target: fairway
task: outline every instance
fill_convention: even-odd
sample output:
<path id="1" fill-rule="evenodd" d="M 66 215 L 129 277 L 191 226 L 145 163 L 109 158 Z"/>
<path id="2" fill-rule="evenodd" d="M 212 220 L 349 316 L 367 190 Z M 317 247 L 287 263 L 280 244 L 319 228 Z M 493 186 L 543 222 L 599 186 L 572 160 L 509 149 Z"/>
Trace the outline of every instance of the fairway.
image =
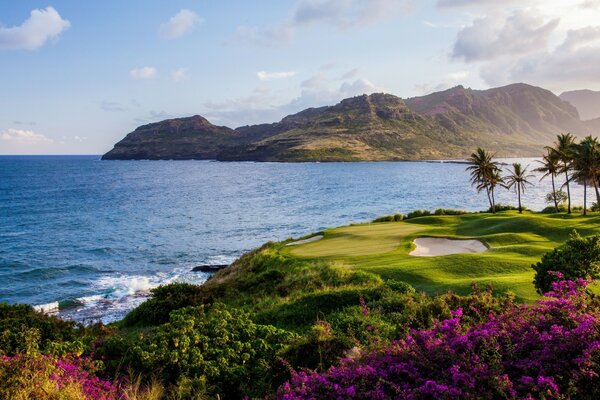
<path id="1" fill-rule="evenodd" d="M 440 293 L 450 290 L 462 294 L 470 293 L 472 282 L 484 286 L 490 284 L 497 293 L 514 292 L 518 300 L 529 302 L 538 298 L 532 283 L 534 274 L 531 265 L 539 260 L 544 253 L 563 243 L 574 229 L 584 236 L 600 233 L 600 216 L 594 215 L 584 217 L 577 215 L 525 213 L 520 216 L 515 210 L 496 214 L 469 214 L 454 216 L 431 216 L 415 218 L 405 221 L 362 224 L 324 230 L 322 240 L 281 249 L 281 251 L 303 259 L 323 259 L 353 269 L 363 270 L 378 274 L 384 279 L 393 279 L 408 282 L 417 289 L 431 294 Z M 458 254 L 429 257 L 414 257 L 408 255 L 414 247 L 413 240 L 420 237 L 438 237 L 458 239 L 479 239 L 489 247 L 488 251 L 475 254 Z"/>

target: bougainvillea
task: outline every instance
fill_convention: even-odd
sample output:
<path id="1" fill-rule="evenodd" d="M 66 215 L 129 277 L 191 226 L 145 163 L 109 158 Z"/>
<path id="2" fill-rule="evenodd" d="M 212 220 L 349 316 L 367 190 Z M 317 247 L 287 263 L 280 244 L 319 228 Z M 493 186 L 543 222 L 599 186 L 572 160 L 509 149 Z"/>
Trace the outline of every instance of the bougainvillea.
<path id="1" fill-rule="evenodd" d="M 278 397 L 285 400 L 322 398 L 401 399 L 453 399 L 496 398 L 509 399 L 598 398 L 600 393 L 600 307 L 595 298 L 585 290 L 590 281 L 580 279 L 576 281 L 561 281 L 553 283 L 552 290 L 536 304 L 515 306 L 497 315 L 490 315 L 487 322 L 464 328 L 461 323 L 462 309 L 455 310 L 451 318 L 437 323 L 433 329 L 415 330 L 405 337 L 380 350 L 364 354 L 354 359 L 345 359 L 324 373 L 305 371 L 293 373 L 291 380 L 278 389 Z"/>
<path id="2" fill-rule="evenodd" d="M 71 357 L 57 358 L 52 356 L 36 354 L 21 354 L 11 357 L 0 357 L 0 378 L 2 382 L 0 386 L 0 398 L 63 399 L 92 400 L 112 400 L 118 398 L 117 388 L 113 384 L 94 375 L 96 369 L 92 361 L 84 357 Z"/>

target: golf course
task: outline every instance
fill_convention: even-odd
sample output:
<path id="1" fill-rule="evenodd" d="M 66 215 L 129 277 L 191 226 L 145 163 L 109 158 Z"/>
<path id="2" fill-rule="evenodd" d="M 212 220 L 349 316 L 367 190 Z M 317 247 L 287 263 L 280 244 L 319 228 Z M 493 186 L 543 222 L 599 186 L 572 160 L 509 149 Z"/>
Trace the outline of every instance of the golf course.
<path id="1" fill-rule="evenodd" d="M 413 218 L 403 221 L 360 224 L 330 229 L 321 232 L 322 239 L 281 248 L 280 252 L 303 260 L 321 260 L 353 270 L 360 270 L 379 275 L 384 281 L 390 279 L 407 282 L 419 291 L 433 294 L 451 291 L 460 294 L 470 293 L 472 282 L 481 286 L 492 285 L 495 293 L 514 292 L 517 301 L 530 302 L 539 298 L 532 283 L 534 272 L 531 265 L 539 261 L 543 254 L 562 244 L 575 229 L 582 236 L 600 234 L 600 216 L 593 214 L 585 217 L 574 214 L 545 214 L 529 212 L 504 211 L 496 214 L 480 213 L 457 215 L 435 215 Z M 459 239 L 477 239 L 487 246 L 489 250 L 479 253 L 454 254 L 442 256 L 422 257 L 408 255 L 415 247 L 413 240 L 426 237 L 433 237 Z"/>

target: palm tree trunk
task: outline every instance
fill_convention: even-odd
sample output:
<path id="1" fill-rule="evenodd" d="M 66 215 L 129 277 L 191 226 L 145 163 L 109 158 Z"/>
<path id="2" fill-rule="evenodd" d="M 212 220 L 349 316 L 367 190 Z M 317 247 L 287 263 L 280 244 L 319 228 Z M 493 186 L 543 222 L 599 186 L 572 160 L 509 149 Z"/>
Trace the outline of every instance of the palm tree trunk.
<path id="1" fill-rule="evenodd" d="M 568 214 L 571 214 L 571 200 L 570 193 L 569 180 L 568 173 L 569 172 L 565 171 L 566 183 L 568 199 Z"/>
<path id="2" fill-rule="evenodd" d="M 596 203 L 600 208 L 600 194 L 598 186 L 598 183 L 595 177 L 592 180 L 594 186 L 596 197 Z"/>
<path id="3" fill-rule="evenodd" d="M 557 201 L 555 185 L 554 174 L 551 174 L 552 187 L 553 191 L 553 198 L 555 206 L 555 209 L 558 214 L 559 211 L 558 203 Z"/>
<path id="4" fill-rule="evenodd" d="M 587 182 L 585 178 L 583 181 L 584 191 L 583 208 L 583 215 L 585 216 L 587 213 L 586 207 L 587 189 Z"/>
<path id="5" fill-rule="evenodd" d="M 492 200 L 490 194 L 490 190 L 487 186 L 486 189 L 486 193 L 488 198 L 489 206 L 490 204 L 490 209 L 492 209 Z"/>
<path id="6" fill-rule="evenodd" d="M 520 214 L 522 213 L 521 200 L 521 189 L 519 185 L 517 183 L 518 195 L 518 210 Z"/>
<path id="7" fill-rule="evenodd" d="M 491 187 L 491 192 L 492 208 L 492 213 L 495 214 L 496 212 L 495 206 L 494 189 L 495 188 Z"/>

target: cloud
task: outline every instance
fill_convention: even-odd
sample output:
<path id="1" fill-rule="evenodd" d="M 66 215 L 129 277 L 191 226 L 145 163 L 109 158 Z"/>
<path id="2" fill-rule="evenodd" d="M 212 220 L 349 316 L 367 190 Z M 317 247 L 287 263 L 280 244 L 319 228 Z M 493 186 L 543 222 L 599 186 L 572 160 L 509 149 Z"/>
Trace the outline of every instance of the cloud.
<path id="1" fill-rule="evenodd" d="M 354 68 L 354 69 L 348 71 L 342 75 L 340 79 L 342 80 L 346 80 L 351 79 L 357 76 L 359 72 L 359 70 L 358 68 Z"/>
<path id="2" fill-rule="evenodd" d="M 292 77 L 297 74 L 296 73 L 295 71 L 288 71 L 274 72 L 260 71 L 256 74 L 258 78 L 258 79 L 262 81 L 267 81 L 285 79 Z"/>
<path id="3" fill-rule="evenodd" d="M 181 82 L 179 81 L 187 80 L 189 77 L 188 69 L 186 68 L 180 68 L 173 70 L 171 73 L 171 79 L 175 82 Z"/>
<path id="4" fill-rule="evenodd" d="M 291 12 L 291 17 L 280 23 L 272 26 L 262 27 L 245 25 L 237 27 L 235 34 L 224 43 L 228 45 L 248 44 L 269 47 L 278 47 L 290 44 L 299 29 L 306 29 L 315 25 L 331 26 L 338 30 L 344 30 L 369 26 L 383 20 L 392 19 L 412 11 L 413 0 L 298 0 Z"/>
<path id="5" fill-rule="evenodd" d="M 54 141 L 41 134 L 35 133 L 34 131 L 10 128 L 0 133 L 0 140 L 8 142 L 12 144 L 21 145 L 34 146 L 39 145 L 50 144 L 54 142 Z"/>
<path id="6" fill-rule="evenodd" d="M 286 24 L 281 25 L 266 27 L 249 26 L 243 25 L 236 28 L 235 34 L 224 42 L 224 44 L 229 46 L 234 45 L 250 45 L 266 47 L 281 47 L 290 43 L 294 36 L 295 33 L 294 28 Z"/>
<path id="7" fill-rule="evenodd" d="M 511 15 L 504 19 L 495 14 L 491 14 L 474 20 L 471 25 L 460 30 L 453 48 L 452 59 L 462 59 L 467 62 L 490 60 L 509 55 L 513 57 L 546 48 L 550 34 L 558 27 L 559 18 L 546 21 L 533 10 L 516 10 Z"/>
<path id="8" fill-rule="evenodd" d="M 100 107 L 103 111 L 110 112 L 123 112 L 127 110 L 125 106 L 120 103 L 112 101 L 104 100 L 100 102 Z"/>
<path id="9" fill-rule="evenodd" d="M 137 79 L 153 79 L 158 77 L 158 72 L 157 68 L 145 66 L 147 67 L 136 68 L 132 69 L 129 73 L 132 78 Z"/>
<path id="10" fill-rule="evenodd" d="M 392 18 L 411 10 L 411 2 L 398 0 L 302 0 L 298 4 L 294 13 L 292 21 L 297 26 L 319 23 L 331 24 L 335 26 L 339 29 L 345 29 L 370 25 L 379 21 Z"/>
<path id="11" fill-rule="evenodd" d="M 61 32 L 70 27 L 70 22 L 62 18 L 56 10 L 52 7 L 48 7 L 45 9 L 36 9 L 32 10 L 28 19 L 18 26 L 8 27 L 4 27 L 0 26 L 0 49 L 20 49 L 33 50 L 39 48 L 45 44 L 48 40 L 57 38 Z"/>
<path id="12" fill-rule="evenodd" d="M 507 3 L 516 2 L 516 0 L 438 0 L 437 5 L 440 8 L 448 8 L 469 7 L 478 6 L 476 7 L 485 6 L 497 6 L 506 7 Z M 520 0 L 523 4 L 527 2 L 527 0 Z"/>
<path id="13" fill-rule="evenodd" d="M 515 59 L 510 58 L 500 62 L 486 63 L 481 69 L 481 75 L 484 80 L 491 85 L 503 84 L 516 81 L 528 82 L 539 85 L 563 90 L 574 87 L 586 87 L 593 83 L 597 82 L 600 75 L 600 27 L 586 27 L 568 31 L 564 41 L 551 50 L 544 49 L 540 52 Z"/>
<path id="14" fill-rule="evenodd" d="M 196 24 L 200 23 L 204 20 L 194 12 L 186 9 L 181 9 L 176 15 L 172 17 L 167 22 L 160 24 L 159 33 L 163 38 L 172 39 L 181 37 L 193 29 Z"/>
<path id="15" fill-rule="evenodd" d="M 287 115 L 295 113 L 307 108 L 334 104 L 345 98 L 376 92 L 381 92 L 385 90 L 366 79 L 357 79 L 340 82 L 339 77 L 333 76 L 329 77 L 321 71 L 300 83 L 300 92 L 297 97 L 290 99 L 282 99 L 278 93 L 269 88 L 261 87 L 257 88 L 248 95 L 222 102 L 208 102 L 203 105 L 209 110 L 203 113 L 209 120 L 230 126 L 236 126 L 248 124 L 254 124 L 277 121 Z"/>

